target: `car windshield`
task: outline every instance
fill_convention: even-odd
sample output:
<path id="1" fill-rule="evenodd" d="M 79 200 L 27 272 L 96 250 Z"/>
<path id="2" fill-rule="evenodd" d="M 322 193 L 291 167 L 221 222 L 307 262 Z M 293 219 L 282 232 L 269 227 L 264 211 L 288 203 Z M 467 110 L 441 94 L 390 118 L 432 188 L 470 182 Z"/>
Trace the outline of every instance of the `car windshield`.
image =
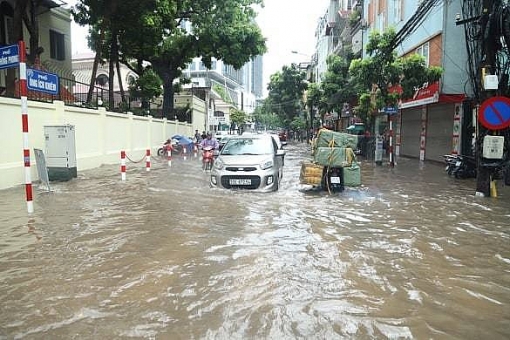
<path id="1" fill-rule="evenodd" d="M 265 155 L 274 153 L 274 149 L 271 138 L 233 138 L 228 140 L 221 152 L 221 155 Z"/>

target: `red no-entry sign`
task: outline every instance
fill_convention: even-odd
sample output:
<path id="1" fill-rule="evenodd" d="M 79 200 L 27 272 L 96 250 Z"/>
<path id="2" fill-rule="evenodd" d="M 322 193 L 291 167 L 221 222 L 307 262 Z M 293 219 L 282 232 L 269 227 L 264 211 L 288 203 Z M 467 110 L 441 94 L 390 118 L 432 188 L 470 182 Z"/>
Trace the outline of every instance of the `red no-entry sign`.
<path id="1" fill-rule="evenodd" d="M 488 99 L 482 103 L 479 113 L 478 119 L 481 124 L 488 129 L 493 130 L 499 130 L 504 129 L 510 126 L 510 98 L 505 97 L 501 96 L 497 96 Z"/>

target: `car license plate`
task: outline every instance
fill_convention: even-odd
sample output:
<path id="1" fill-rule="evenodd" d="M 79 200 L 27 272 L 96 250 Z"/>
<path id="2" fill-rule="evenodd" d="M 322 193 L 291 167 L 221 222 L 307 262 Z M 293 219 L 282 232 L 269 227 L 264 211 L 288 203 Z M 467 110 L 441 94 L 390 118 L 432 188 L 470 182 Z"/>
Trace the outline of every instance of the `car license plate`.
<path id="1" fill-rule="evenodd" d="M 339 184 L 341 183 L 340 178 L 341 177 L 335 177 L 337 176 L 333 177 L 330 178 L 331 182 L 331 183 L 335 184 Z"/>
<path id="2" fill-rule="evenodd" d="M 230 185 L 251 185 L 251 179 L 230 179 L 229 182 Z"/>

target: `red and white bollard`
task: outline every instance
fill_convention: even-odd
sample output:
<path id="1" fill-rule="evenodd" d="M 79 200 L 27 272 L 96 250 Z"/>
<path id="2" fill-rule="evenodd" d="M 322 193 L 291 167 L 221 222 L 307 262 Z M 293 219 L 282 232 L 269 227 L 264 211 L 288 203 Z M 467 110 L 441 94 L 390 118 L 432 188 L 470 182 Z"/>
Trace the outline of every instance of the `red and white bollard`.
<path id="1" fill-rule="evenodd" d="M 121 180 L 124 181 L 126 180 L 126 155 L 125 151 L 121 151 Z"/>
<path id="2" fill-rule="evenodd" d="M 193 155 L 195 158 L 198 157 L 198 147 L 196 143 L 194 143 L 193 146 Z"/>
<path id="3" fill-rule="evenodd" d="M 172 148 L 171 146 L 167 146 L 167 158 L 168 166 L 171 167 L 172 165 Z"/>
<path id="4" fill-rule="evenodd" d="M 389 153 L 390 165 L 392 168 L 396 164 L 394 156 L 393 143 L 393 121 L 391 117 L 389 117 Z"/>
<path id="5" fill-rule="evenodd" d="M 187 160 L 187 145 L 183 145 L 182 151 L 183 153 L 183 159 L 186 160 Z"/>
<path id="6" fill-rule="evenodd" d="M 147 172 L 150 171 L 151 165 L 151 154 L 150 149 L 147 149 L 146 152 L 146 170 Z"/>
<path id="7" fill-rule="evenodd" d="M 19 53 L 19 73 L 20 75 L 19 88 L 21 103 L 22 124 L 23 146 L 23 151 L 25 182 L 26 200 L 28 213 L 30 214 L 34 212 L 32 183 L 31 176 L 31 171 L 29 141 L 28 106 L 28 92 L 27 79 L 26 56 L 25 44 L 24 41 L 19 41 L 18 45 Z"/>

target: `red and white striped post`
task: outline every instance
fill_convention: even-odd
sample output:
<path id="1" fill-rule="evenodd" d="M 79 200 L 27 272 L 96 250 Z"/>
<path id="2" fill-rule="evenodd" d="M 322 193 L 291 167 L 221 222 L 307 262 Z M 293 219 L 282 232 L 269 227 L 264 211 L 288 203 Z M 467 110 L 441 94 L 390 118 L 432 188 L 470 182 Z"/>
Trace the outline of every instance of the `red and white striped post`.
<path id="1" fill-rule="evenodd" d="M 126 180 L 126 155 L 125 151 L 121 151 L 121 180 L 124 181 Z"/>
<path id="2" fill-rule="evenodd" d="M 28 213 L 30 214 L 34 212 L 32 183 L 31 178 L 31 170 L 29 142 L 28 127 L 28 103 L 27 98 L 28 94 L 27 81 L 26 54 L 25 45 L 25 41 L 19 41 L 18 45 L 19 53 L 19 75 L 20 79 L 19 84 L 19 89 L 21 101 L 22 126 L 23 140 L 23 150 L 25 181 L 25 185 L 27 208 Z"/>
<path id="3" fill-rule="evenodd" d="M 196 143 L 194 143 L 193 146 L 193 154 L 195 158 L 198 157 L 198 147 Z"/>
<path id="4" fill-rule="evenodd" d="M 392 167 L 394 167 L 395 163 L 394 159 L 393 142 L 393 120 L 391 116 L 389 118 L 389 165 Z"/>
<path id="5" fill-rule="evenodd" d="M 146 170 L 147 172 L 150 171 L 151 165 L 151 153 L 150 149 L 147 149 L 146 152 Z"/>
<path id="6" fill-rule="evenodd" d="M 171 167 L 172 165 L 172 150 L 171 146 L 168 146 L 167 149 L 167 158 L 168 166 Z"/>
<path id="7" fill-rule="evenodd" d="M 182 151 L 183 153 L 183 159 L 186 160 L 187 160 L 187 145 L 183 145 Z"/>

